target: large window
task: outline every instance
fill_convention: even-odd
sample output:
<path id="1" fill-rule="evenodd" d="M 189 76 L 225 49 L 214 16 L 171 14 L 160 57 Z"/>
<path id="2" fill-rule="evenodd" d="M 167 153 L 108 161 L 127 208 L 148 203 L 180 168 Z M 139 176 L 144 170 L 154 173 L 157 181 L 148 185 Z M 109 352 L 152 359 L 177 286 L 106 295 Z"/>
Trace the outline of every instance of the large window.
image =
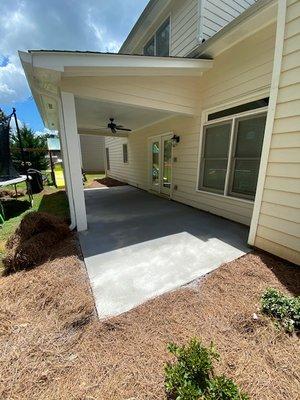
<path id="1" fill-rule="evenodd" d="M 204 126 L 202 146 L 202 154 L 200 166 L 199 183 L 198 189 L 225 195 L 244 198 L 253 200 L 255 196 L 265 127 L 266 119 L 266 112 L 261 112 L 248 115 L 236 115 L 223 121 L 213 122 L 209 122 Z"/>
<path id="2" fill-rule="evenodd" d="M 152 38 L 148 41 L 144 48 L 144 55 L 151 56 L 158 56 L 162 57 L 169 56 L 169 52 L 170 32 L 170 18 L 168 18 L 160 27 L 156 32 Z"/>
<path id="3" fill-rule="evenodd" d="M 123 144 L 123 163 L 128 163 L 128 146 L 127 144 Z"/>
<path id="4" fill-rule="evenodd" d="M 109 170 L 110 170 L 110 163 L 109 152 L 109 148 L 104 149 L 106 150 L 106 169 Z"/>

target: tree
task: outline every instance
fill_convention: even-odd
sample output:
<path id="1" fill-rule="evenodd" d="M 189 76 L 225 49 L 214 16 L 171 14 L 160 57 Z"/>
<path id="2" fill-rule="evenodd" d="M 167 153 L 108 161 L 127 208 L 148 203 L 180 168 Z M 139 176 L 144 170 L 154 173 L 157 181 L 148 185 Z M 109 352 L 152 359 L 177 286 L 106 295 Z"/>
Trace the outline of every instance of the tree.
<path id="1" fill-rule="evenodd" d="M 47 135 L 38 135 L 30 128 L 25 125 L 20 129 L 20 133 L 22 144 L 24 151 L 24 155 L 25 161 L 30 168 L 34 168 L 40 170 L 44 170 L 48 168 L 48 163 L 45 157 L 47 153 Z M 21 172 L 22 168 L 22 157 L 20 145 L 18 137 L 17 132 L 14 132 L 11 136 L 11 148 L 13 159 L 14 164 L 17 169 Z"/>

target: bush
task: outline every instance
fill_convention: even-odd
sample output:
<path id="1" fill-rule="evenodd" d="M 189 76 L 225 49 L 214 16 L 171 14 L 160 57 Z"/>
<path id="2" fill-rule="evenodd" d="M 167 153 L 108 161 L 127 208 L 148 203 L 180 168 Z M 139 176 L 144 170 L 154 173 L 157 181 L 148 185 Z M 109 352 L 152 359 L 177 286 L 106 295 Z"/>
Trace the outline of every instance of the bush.
<path id="1" fill-rule="evenodd" d="M 300 297 L 288 297 L 273 288 L 268 288 L 261 298 L 261 309 L 263 313 L 269 316 L 274 318 L 287 332 L 300 331 Z"/>
<path id="2" fill-rule="evenodd" d="M 168 349 L 177 359 L 177 363 L 167 363 L 165 367 L 165 385 L 166 391 L 171 399 L 182 400 L 246 400 L 247 396 L 241 393 L 233 381 L 223 376 L 219 377 L 214 377 L 213 366 L 213 360 L 219 360 L 219 356 L 212 343 L 208 349 L 202 345 L 197 339 L 192 339 L 188 345 L 180 347 L 172 343 L 168 345 Z"/>
<path id="3" fill-rule="evenodd" d="M 215 378 L 210 381 L 207 394 L 204 399 L 211 400 L 228 400 L 226 399 L 235 400 L 247 400 L 248 396 L 240 392 L 236 384 L 230 379 L 224 376 L 220 376 Z"/>

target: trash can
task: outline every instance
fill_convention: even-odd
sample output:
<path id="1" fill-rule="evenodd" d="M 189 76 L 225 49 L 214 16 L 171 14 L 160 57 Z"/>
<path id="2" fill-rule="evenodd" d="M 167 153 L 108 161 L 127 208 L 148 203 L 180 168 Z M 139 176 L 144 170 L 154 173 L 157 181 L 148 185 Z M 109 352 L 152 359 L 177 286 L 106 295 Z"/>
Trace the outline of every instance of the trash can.
<path id="1" fill-rule="evenodd" d="M 34 169 L 30 169 L 27 171 L 29 178 L 30 176 L 29 182 L 32 194 L 36 194 L 41 192 L 43 189 L 44 188 L 43 184 L 43 180 L 42 173 L 39 171 Z"/>

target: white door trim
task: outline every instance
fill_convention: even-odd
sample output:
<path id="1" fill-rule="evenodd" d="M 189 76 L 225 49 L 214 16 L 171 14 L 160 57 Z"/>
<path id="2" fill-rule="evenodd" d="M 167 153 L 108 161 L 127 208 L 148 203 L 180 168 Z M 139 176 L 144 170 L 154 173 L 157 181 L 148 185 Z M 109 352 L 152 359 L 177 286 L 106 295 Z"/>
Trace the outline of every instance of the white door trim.
<path id="1" fill-rule="evenodd" d="M 161 134 L 148 137 L 148 190 L 165 196 L 172 197 L 172 189 L 173 167 L 173 149 L 172 147 L 171 164 L 171 170 L 172 168 L 171 176 L 170 189 L 168 192 L 163 190 L 162 180 L 163 156 L 163 144 L 164 138 L 170 138 L 175 134 L 172 132 L 167 132 Z M 155 140 L 159 142 L 159 186 L 156 188 L 153 187 L 152 182 L 152 144 Z"/>

